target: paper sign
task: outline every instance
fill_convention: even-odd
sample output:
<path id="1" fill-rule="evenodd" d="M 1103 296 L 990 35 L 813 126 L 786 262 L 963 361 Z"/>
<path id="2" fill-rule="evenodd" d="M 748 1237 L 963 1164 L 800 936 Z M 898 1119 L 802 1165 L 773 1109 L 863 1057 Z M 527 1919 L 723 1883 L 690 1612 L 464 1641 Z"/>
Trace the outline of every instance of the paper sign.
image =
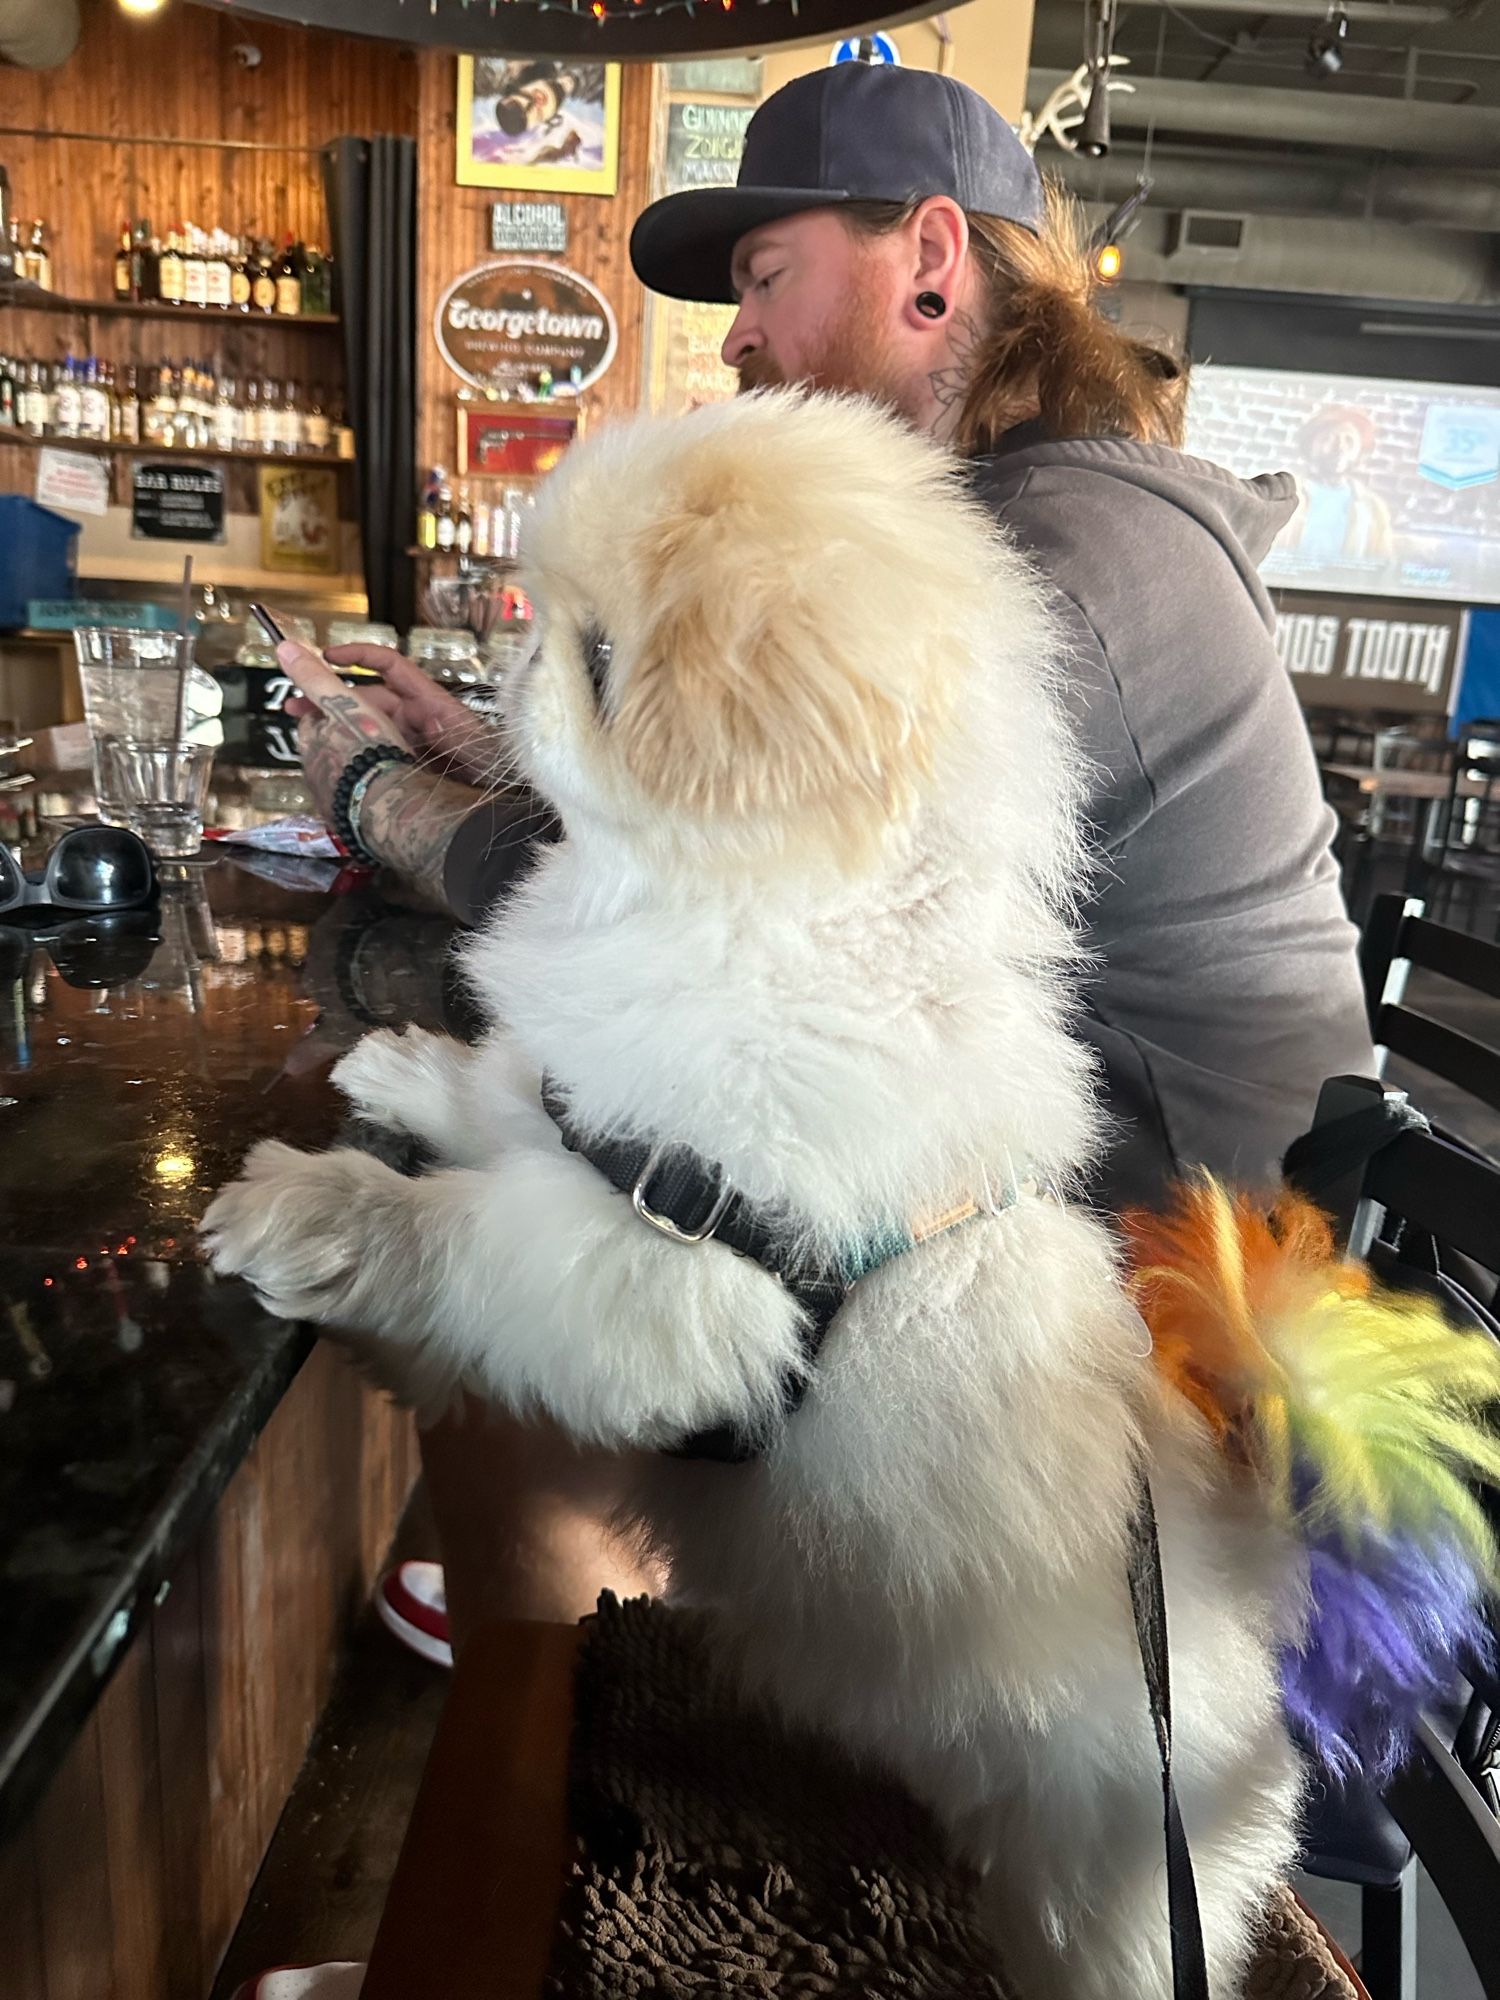
<path id="1" fill-rule="evenodd" d="M 37 502 L 71 515 L 105 516 L 109 505 L 109 464 L 105 458 L 48 447 L 39 452 L 34 496 Z"/>

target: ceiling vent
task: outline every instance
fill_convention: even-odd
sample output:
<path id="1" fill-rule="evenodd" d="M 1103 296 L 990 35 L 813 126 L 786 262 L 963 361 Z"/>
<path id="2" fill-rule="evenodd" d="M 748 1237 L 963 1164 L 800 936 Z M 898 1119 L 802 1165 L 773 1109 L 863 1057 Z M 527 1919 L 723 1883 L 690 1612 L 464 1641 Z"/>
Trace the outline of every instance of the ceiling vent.
<path id="1" fill-rule="evenodd" d="M 1176 218 L 1171 243 L 1171 255 L 1202 257 L 1234 258 L 1244 251 L 1250 231 L 1250 218 L 1243 214 L 1188 209 L 1181 212 Z"/>

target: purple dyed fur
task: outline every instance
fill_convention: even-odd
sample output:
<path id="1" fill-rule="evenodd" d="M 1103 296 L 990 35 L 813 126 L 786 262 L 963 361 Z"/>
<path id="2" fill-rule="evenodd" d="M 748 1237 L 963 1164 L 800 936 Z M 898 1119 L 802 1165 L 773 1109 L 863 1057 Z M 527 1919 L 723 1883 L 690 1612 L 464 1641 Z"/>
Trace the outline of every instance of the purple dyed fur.
<path id="1" fill-rule="evenodd" d="M 1282 1673 L 1285 1706 L 1294 1737 L 1339 1782 L 1361 1775 L 1379 1787 L 1395 1774 L 1407 1755 L 1418 1713 L 1451 1692 L 1467 1664 L 1492 1658 L 1493 1640 L 1480 1609 L 1482 1586 L 1473 1564 L 1448 1541 L 1428 1548 L 1408 1536 L 1369 1535 L 1355 1555 L 1334 1535 L 1309 1548 L 1312 1610 L 1303 1649 L 1283 1654 Z"/>

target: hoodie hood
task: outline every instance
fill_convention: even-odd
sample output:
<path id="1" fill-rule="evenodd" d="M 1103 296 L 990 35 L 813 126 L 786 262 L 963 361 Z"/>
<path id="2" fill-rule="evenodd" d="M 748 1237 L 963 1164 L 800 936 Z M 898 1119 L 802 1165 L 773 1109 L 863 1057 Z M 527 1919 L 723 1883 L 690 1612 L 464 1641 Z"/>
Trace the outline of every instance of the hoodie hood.
<path id="1" fill-rule="evenodd" d="M 1001 507 L 1019 495 L 1033 476 L 1044 471 L 1074 472 L 1119 483 L 1121 504 L 1128 506 L 1130 489 L 1148 493 L 1186 514 L 1220 544 L 1252 589 L 1258 590 L 1256 571 L 1297 506 L 1298 490 L 1291 472 L 1265 472 L 1248 479 L 1171 447 L 1118 438 L 1048 439 L 1036 422 L 1010 431 L 995 451 L 973 462 L 972 475 L 979 493 L 993 506 Z"/>

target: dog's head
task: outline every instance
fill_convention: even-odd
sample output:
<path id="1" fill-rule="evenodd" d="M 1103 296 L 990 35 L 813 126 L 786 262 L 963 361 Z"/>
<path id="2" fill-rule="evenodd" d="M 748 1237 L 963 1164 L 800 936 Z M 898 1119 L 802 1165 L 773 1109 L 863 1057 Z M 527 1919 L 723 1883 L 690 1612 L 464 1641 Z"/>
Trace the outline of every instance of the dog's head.
<path id="1" fill-rule="evenodd" d="M 544 490 L 527 564 L 540 622 L 537 651 L 507 692 L 508 722 L 521 765 L 570 825 L 601 824 L 629 840 L 725 856 L 819 849 L 855 867 L 914 812 L 959 695 L 993 553 L 985 518 L 958 494 L 950 459 L 936 446 L 862 401 L 782 392 L 748 397 L 682 418 L 631 423 L 575 449 Z"/>

